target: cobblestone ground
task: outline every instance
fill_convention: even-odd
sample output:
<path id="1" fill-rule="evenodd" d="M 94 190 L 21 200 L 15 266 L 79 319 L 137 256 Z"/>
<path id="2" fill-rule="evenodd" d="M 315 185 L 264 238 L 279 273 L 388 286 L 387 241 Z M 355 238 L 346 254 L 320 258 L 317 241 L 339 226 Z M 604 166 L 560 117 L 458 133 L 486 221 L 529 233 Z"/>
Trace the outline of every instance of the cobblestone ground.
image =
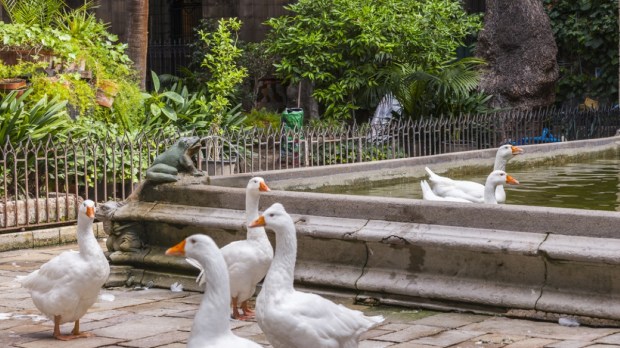
<path id="1" fill-rule="evenodd" d="M 70 249 L 77 250 L 77 244 L 64 246 L 13 251 L 0 253 L 0 348 L 38 348 L 155 347 L 178 348 L 185 346 L 195 312 L 202 297 L 201 293 L 189 292 L 174 293 L 167 289 L 153 289 L 139 290 L 123 288 L 111 288 L 102 290 L 103 296 L 81 320 L 81 330 L 93 333 L 93 337 L 66 342 L 58 341 L 52 338 L 52 322 L 42 317 L 33 304 L 27 291 L 14 281 L 15 276 L 26 274 L 62 251 Z M 382 313 L 387 318 L 384 324 L 366 333 L 359 347 L 366 348 L 427 348 L 436 347 L 491 348 L 501 347 L 518 348 L 552 347 L 557 348 L 602 347 L 620 347 L 620 328 L 565 327 L 558 324 L 461 313 L 444 313 L 389 307 L 366 307 L 344 302 L 346 306 L 354 307 L 370 314 Z M 255 321 L 230 321 L 236 334 L 253 340 L 266 347 L 270 346 Z M 61 326 L 62 333 L 68 333 L 72 328 L 72 323 Z"/>

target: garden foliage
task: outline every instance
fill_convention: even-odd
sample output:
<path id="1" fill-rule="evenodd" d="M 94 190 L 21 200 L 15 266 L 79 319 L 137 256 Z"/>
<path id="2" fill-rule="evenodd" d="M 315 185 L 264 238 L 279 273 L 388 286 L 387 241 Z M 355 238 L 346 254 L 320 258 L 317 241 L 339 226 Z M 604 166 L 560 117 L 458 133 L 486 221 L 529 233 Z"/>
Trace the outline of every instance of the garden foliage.
<path id="1" fill-rule="evenodd" d="M 587 97 L 606 103 L 617 100 L 618 88 L 618 45 L 619 39 L 618 16 L 618 1 L 612 0 L 586 0 L 570 1 L 544 0 L 545 7 L 550 18 L 552 27 L 558 48 L 558 61 L 560 68 L 560 78 L 557 89 L 557 99 L 558 103 L 567 102 L 582 102 Z"/>
<path id="2" fill-rule="evenodd" d="M 378 71 L 391 68 L 399 64 L 405 64 L 423 71 L 436 70 L 446 62 L 456 57 L 456 48 L 463 45 L 466 36 L 477 32 L 481 27 L 480 17 L 465 14 L 460 1 L 446 0 L 376 0 L 361 2 L 342 0 L 301 0 L 286 7 L 292 14 L 266 21 L 272 29 L 269 51 L 279 56 L 281 60 L 275 65 L 278 76 L 290 83 L 296 83 L 302 79 L 309 79 L 314 85 L 314 96 L 322 106 L 326 117 L 341 119 L 348 118 L 355 109 L 374 106 L 382 98 L 380 85 L 375 76 Z"/>

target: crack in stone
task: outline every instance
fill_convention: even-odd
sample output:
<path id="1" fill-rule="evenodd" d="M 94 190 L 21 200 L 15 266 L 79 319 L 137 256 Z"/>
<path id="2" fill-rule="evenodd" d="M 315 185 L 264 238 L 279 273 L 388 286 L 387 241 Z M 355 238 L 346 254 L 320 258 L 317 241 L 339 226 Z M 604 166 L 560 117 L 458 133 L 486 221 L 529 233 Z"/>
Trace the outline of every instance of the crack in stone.
<path id="1" fill-rule="evenodd" d="M 534 310 L 538 310 L 538 303 L 541 298 L 542 298 L 546 284 L 548 275 L 548 271 L 547 267 L 548 257 L 545 252 L 540 250 L 542 245 L 546 242 L 550 235 L 550 233 L 546 233 L 545 237 L 537 247 L 537 251 L 541 254 L 543 262 L 544 268 L 544 277 L 542 287 L 541 287 L 539 295 L 535 302 L 534 306 Z"/>
<path id="2" fill-rule="evenodd" d="M 354 283 L 354 288 L 357 292 L 356 296 L 356 299 L 358 299 L 360 295 L 360 291 L 358 287 L 358 283 L 361 278 L 366 274 L 366 270 L 371 253 L 372 253 L 368 245 L 368 243 L 364 242 L 364 246 L 366 250 L 366 255 L 364 263 L 362 267 L 361 273 L 357 278 Z M 367 226 L 370 221 L 371 220 L 366 220 L 366 221 L 363 226 L 362 226 L 358 229 L 357 230 L 352 232 L 348 232 L 343 235 L 343 239 L 347 239 L 347 235 L 353 236 L 352 235 L 356 233 L 357 233 Z"/>

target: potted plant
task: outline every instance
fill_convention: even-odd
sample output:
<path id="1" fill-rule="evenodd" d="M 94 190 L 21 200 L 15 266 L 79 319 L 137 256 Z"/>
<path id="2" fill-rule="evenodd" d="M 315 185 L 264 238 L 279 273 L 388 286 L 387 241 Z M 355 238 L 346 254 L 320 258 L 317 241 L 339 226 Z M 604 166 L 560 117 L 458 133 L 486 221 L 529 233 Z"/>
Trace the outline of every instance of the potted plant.
<path id="1" fill-rule="evenodd" d="M 98 80 L 96 98 L 98 104 L 107 108 L 111 108 L 115 98 L 118 93 L 118 84 L 112 80 L 106 79 Z"/>
<path id="2" fill-rule="evenodd" d="M 0 93 L 5 94 L 15 90 L 19 91 L 18 96 L 22 95 L 27 86 L 27 81 L 24 76 L 30 76 L 38 69 L 47 63 L 37 63 L 20 61 L 15 65 L 6 65 L 0 61 Z"/>

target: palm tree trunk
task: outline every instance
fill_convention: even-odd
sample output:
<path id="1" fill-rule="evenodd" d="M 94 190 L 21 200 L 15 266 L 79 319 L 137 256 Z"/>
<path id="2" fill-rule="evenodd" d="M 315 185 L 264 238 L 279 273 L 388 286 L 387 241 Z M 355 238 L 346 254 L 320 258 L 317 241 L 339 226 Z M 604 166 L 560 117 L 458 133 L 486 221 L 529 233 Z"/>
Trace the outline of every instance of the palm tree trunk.
<path id="1" fill-rule="evenodd" d="M 128 48 L 127 53 L 134 63 L 134 67 L 139 72 L 140 84 L 142 88 L 145 88 L 147 64 L 148 36 L 149 0 L 130 0 L 128 6 L 129 19 L 128 20 Z"/>

